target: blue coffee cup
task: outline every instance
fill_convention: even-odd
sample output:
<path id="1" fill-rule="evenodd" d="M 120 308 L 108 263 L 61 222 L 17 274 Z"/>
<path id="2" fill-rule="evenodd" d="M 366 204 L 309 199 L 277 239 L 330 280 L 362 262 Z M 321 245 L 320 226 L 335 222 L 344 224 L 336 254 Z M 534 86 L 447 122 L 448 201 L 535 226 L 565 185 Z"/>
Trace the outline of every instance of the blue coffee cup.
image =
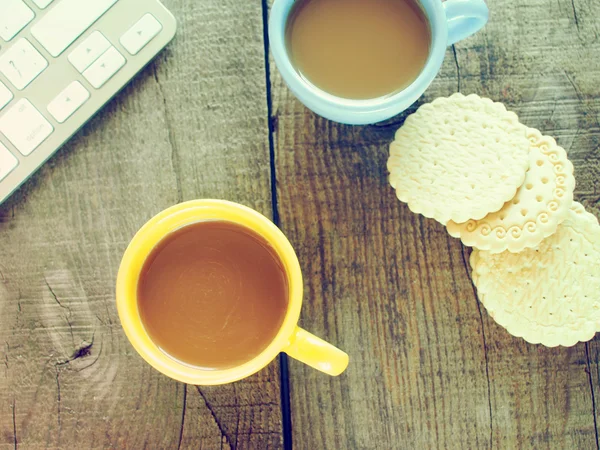
<path id="1" fill-rule="evenodd" d="M 321 116 L 337 122 L 355 125 L 376 123 L 393 117 L 408 108 L 423 94 L 440 70 L 447 47 L 475 33 L 487 23 L 489 12 L 485 0 L 419 0 L 429 22 L 432 35 L 430 53 L 425 66 L 421 73 L 412 84 L 400 91 L 380 98 L 364 100 L 355 100 L 338 97 L 321 90 L 304 79 L 294 67 L 288 54 L 286 43 L 286 26 L 288 17 L 296 0 L 275 0 L 271 10 L 269 21 L 269 34 L 270 46 L 277 66 L 288 87 L 301 102 L 310 109 Z"/>

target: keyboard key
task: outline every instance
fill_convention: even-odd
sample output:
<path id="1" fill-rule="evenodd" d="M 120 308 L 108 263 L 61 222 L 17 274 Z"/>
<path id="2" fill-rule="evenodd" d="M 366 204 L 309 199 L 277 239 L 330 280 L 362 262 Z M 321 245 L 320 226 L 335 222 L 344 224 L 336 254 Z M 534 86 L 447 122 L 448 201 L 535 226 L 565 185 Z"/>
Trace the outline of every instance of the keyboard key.
<path id="1" fill-rule="evenodd" d="M 6 177 L 13 170 L 17 167 L 18 161 L 16 157 L 0 142 L 0 181 Z"/>
<path id="2" fill-rule="evenodd" d="M 55 98 L 52 101 L 47 108 L 51 115 L 60 123 L 64 122 L 90 98 L 90 93 L 80 82 L 74 81 Z"/>
<path id="3" fill-rule="evenodd" d="M 121 37 L 120 42 L 123 46 L 130 54 L 135 55 L 145 46 L 162 30 L 162 26 L 155 17 L 150 14 L 146 14 L 131 28 Z"/>
<path id="4" fill-rule="evenodd" d="M 112 46 L 109 41 L 98 31 L 95 31 L 80 44 L 68 57 L 69 60 L 74 67 L 81 73 L 82 73 L 108 49 Z"/>
<path id="5" fill-rule="evenodd" d="M 113 47 L 111 47 L 94 63 L 83 73 L 84 76 L 93 87 L 97 89 L 101 87 L 115 74 L 125 65 L 126 61 L 124 57 Z"/>
<path id="6" fill-rule="evenodd" d="M 10 41 L 15 36 L 34 18 L 35 14 L 22 0 L 0 0 L 0 37 L 6 41 Z"/>
<path id="7" fill-rule="evenodd" d="M 17 149 L 21 153 L 26 156 L 32 153 L 54 130 L 52 126 L 30 102 L 25 99 L 21 99 L 0 117 L 0 130 Z"/>
<path id="8" fill-rule="evenodd" d="M 45 9 L 53 0 L 33 0 L 33 1 L 37 7 L 38 7 L 41 9 Z"/>
<path id="9" fill-rule="evenodd" d="M 1 110 L 13 99 L 13 95 L 11 91 L 0 81 L 0 110 Z"/>
<path id="10" fill-rule="evenodd" d="M 27 39 L 22 38 L 12 45 L 5 53 L 0 56 L 0 71 L 18 90 L 22 90 L 34 80 L 49 64 L 46 60 L 33 46 Z"/>
<path id="11" fill-rule="evenodd" d="M 42 17 L 31 29 L 32 34 L 48 52 L 54 57 L 58 56 L 110 8 L 118 1 L 116 0 L 61 0 Z"/>

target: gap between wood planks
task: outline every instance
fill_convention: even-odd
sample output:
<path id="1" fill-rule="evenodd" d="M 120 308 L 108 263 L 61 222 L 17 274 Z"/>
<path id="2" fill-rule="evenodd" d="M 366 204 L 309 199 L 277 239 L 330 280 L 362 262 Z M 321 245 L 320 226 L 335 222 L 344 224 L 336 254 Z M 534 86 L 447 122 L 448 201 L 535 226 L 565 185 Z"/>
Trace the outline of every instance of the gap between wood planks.
<path id="1" fill-rule="evenodd" d="M 596 408 L 596 404 L 592 378 L 590 361 L 589 350 L 589 342 L 585 342 L 586 366 L 586 373 L 587 371 L 590 386 L 590 390 L 592 403 L 592 413 L 594 421 L 594 429 L 595 433 L 596 447 L 600 450 L 600 443 L 598 433 L 597 421 Z"/>
<path id="2" fill-rule="evenodd" d="M 269 55 L 270 46 L 268 34 L 268 24 L 269 8 L 267 0 L 261 0 L 262 6 L 263 34 L 265 75 L 265 85 L 267 109 L 268 138 L 269 148 L 271 200 L 273 215 L 273 221 L 276 226 L 280 227 L 280 219 L 278 207 L 277 186 L 277 179 L 275 157 L 274 138 L 273 113 L 271 86 L 271 79 Z M 286 353 L 281 353 L 279 358 L 280 368 L 280 387 L 282 419 L 283 445 L 285 450 L 292 450 L 292 426 L 291 415 L 289 381 L 288 359 Z"/>

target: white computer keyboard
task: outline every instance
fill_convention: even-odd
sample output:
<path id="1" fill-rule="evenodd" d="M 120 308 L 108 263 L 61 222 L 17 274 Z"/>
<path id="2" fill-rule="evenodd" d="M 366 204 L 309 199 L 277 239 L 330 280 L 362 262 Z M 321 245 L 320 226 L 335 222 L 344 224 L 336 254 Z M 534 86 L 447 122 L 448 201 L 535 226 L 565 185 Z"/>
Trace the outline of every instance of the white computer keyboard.
<path id="1" fill-rule="evenodd" d="M 158 0 L 0 0 L 0 204 L 51 156 L 167 44 L 175 35 L 176 25 L 174 17 Z"/>

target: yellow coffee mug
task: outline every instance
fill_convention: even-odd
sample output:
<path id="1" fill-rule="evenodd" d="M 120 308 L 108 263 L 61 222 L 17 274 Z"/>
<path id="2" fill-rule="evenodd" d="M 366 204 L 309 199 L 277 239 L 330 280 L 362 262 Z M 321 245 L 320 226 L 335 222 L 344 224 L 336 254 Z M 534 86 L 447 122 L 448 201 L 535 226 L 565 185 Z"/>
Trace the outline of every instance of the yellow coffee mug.
<path id="1" fill-rule="evenodd" d="M 290 356 L 330 375 L 339 375 L 347 368 L 349 358 L 347 354 L 297 326 L 303 298 L 303 281 L 298 259 L 290 243 L 281 231 L 267 218 L 254 210 L 235 203 L 219 200 L 194 200 L 174 206 L 158 214 L 144 225 L 134 237 L 124 254 L 117 277 L 116 298 L 118 312 L 124 331 L 135 349 L 148 363 L 167 376 L 186 383 L 198 385 L 216 385 L 236 381 L 251 375 L 268 365 L 282 351 Z M 270 243 L 277 253 L 286 270 L 289 286 L 288 308 L 282 324 L 276 336 L 263 352 L 251 360 L 239 366 L 222 370 L 208 370 L 191 366 L 176 360 L 165 353 L 154 343 L 144 328 L 138 309 L 137 292 L 138 281 L 144 262 L 155 246 L 167 235 L 185 226 L 198 222 L 214 220 L 228 221 L 247 227 L 260 235 Z"/>

